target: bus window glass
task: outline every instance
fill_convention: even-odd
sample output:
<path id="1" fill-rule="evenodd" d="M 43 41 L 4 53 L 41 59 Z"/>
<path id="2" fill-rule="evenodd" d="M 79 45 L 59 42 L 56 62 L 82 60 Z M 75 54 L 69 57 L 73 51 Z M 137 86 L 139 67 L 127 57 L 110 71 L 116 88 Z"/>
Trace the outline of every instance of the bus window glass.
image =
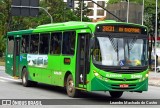
<path id="1" fill-rule="evenodd" d="M 63 45 L 62 54 L 73 55 L 74 53 L 75 48 L 75 44 L 76 32 L 74 31 L 70 31 L 68 32 L 64 32 L 63 37 Z"/>
<path id="2" fill-rule="evenodd" d="M 61 52 L 61 47 L 62 37 L 62 33 L 52 33 L 51 38 L 50 51 L 51 54 L 60 54 Z"/>
<path id="3" fill-rule="evenodd" d="M 22 41 L 21 45 L 22 43 L 21 48 L 21 53 L 29 53 L 29 40 L 30 36 L 28 35 L 23 35 L 22 37 Z"/>
<path id="4" fill-rule="evenodd" d="M 14 38 L 12 37 L 8 37 L 8 49 L 7 47 L 8 51 L 8 54 L 13 54 L 14 42 Z"/>
<path id="5" fill-rule="evenodd" d="M 39 35 L 37 34 L 35 35 L 31 35 L 30 49 L 30 53 L 38 54 L 38 50 L 39 42 Z"/>
<path id="6" fill-rule="evenodd" d="M 42 54 L 48 54 L 49 48 L 49 38 L 50 34 L 41 34 L 40 37 L 40 46 L 39 53 Z"/>

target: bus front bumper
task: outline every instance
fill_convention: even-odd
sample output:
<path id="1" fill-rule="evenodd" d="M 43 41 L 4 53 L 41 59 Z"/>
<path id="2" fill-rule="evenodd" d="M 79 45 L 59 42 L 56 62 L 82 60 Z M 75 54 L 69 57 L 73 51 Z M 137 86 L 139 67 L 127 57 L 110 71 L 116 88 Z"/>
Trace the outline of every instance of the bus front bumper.
<path id="1" fill-rule="evenodd" d="M 112 82 L 107 82 L 99 79 L 99 78 L 94 77 L 91 82 L 91 91 L 125 91 L 138 92 L 147 91 L 148 89 L 148 78 L 147 78 L 144 80 L 140 82 L 132 83 L 127 82 L 127 81 L 125 82 L 121 81 L 123 82 L 118 82 L 114 81 L 111 83 Z M 126 84 L 129 86 L 127 87 L 123 87 L 125 88 L 120 87 L 121 84 Z"/>

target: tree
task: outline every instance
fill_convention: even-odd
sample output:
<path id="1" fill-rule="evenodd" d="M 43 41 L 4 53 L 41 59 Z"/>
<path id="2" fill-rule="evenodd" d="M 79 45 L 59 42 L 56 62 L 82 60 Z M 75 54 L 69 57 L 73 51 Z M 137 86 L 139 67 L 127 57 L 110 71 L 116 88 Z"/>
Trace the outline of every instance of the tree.
<path id="1" fill-rule="evenodd" d="M 4 51 L 5 41 L 3 37 L 4 36 L 5 36 L 8 31 L 13 31 L 26 29 L 35 28 L 39 25 L 46 24 L 50 23 L 50 18 L 46 12 L 43 11 L 45 10 L 40 10 L 39 15 L 38 17 L 29 17 L 15 16 L 11 16 L 11 4 L 12 0 L 0 0 L 0 36 L 0 48 L 1 53 Z M 68 6 L 62 1 L 64 0 L 40 0 L 40 6 L 49 10 L 47 11 L 52 15 L 53 19 L 53 23 L 59 22 L 74 21 L 80 21 L 80 16 L 74 11 L 66 7 Z M 85 8 L 84 10 L 83 21 L 89 21 L 89 18 L 86 17 L 86 10 L 88 11 L 86 6 L 84 6 Z"/>
<path id="2" fill-rule="evenodd" d="M 83 13 L 82 18 L 83 21 L 90 21 L 90 20 L 87 16 L 87 14 L 92 10 L 88 9 L 88 5 L 87 7 L 86 4 L 83 2 L 82 4 L 81 0 L 78 0 L 78 4 L 77 2 L 78 6 L 79 7 L 75 8 L 75 12 L 74 10 L 76 16 L 79 18 L 80 21 L 81 15 L 81 5 L 83 5 L 83 10 L 82 8 Z"/>
<path id="3" fill-rule="evenodd" d="M 107 3 L 112 4 L 114 4 L 120 2 L 128 2 L 128 0 L 108 0 L 110 1 Z M 129 0 L 131 2 L 142 3 L 142 0 Z"/>
<path id="4" fill-rule="evenodd" d="M 5 38 L 2 36 L 0 36 L 0 57 L 2 57 L 5 50 Z"/>
<path id="5" fill-rule="evenodd" d="M 1 3 L 0 7 L 0 11 L 1 9 L 0 14 L 0 27 L 1 25 L 0 30 L 0 36 L 5 35 L 9 29 L 8 22 L 9 22 L 10 14 L 9 16 L 10 6 L 11 0 L 0 0 L 0 5 Z"/>

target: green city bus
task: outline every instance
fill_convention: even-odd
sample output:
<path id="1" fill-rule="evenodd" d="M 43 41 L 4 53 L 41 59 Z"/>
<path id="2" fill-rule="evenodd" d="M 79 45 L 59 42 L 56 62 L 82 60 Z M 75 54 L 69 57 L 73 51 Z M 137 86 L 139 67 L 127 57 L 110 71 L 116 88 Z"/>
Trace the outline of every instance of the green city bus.
<path id="1" fill-rule="evenodd" d="M 92 22 L 83 22 L 73 21 L 61 23 L 57 23 L 42 25 L 39 26 L 34 29 L 23 30 L 8 32 L 7 36 L 6 65 L 5 69 L 6 73 L 16 78 L 22 79 L 22 84 L 26 87 L 30 86 L 34 86 L 38 83 L 42 83 L 56 86 L 65 87 L 67 92 L 68 96 L 72 97 L 76 97 L 79 93 L 79 91 L 109 91 L 111 97 L 118 98 L 122 96 L 123 92 L 142 92 L 148 90 L 148 32 L 147 27 L 137 24 L 121 22 L 117 22 L 113 20 L 104 20 L 106 21 Z"/>

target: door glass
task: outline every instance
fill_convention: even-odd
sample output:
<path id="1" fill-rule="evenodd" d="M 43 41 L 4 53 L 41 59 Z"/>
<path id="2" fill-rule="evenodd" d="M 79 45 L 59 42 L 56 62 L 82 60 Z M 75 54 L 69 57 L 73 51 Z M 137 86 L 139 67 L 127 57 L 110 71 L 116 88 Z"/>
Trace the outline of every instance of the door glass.
<path id="1" fill-rule="evenodd" d="M 8 37 L 8 45 L 7 50 L 8 54 L 13 54 L 14 42 L 14 38 L 12 37 Z"/>
<path id="2" fill-rule="evenodd" d="M 86 76 L 89 72 L 90 65 L 88 64 L 90 64 L 89 59 L 89 44 L 90 34 L 86 33 L 80 33 L 78 39 L 78 49 L 77 54 L 78 52 L 77 57 L 77 63 L 78 61 L 77 66 L 78 64 L 77 69 L 78 67 L 77 73 L 79 78 L 77 78 L 79 82 L 79 84 L 81 84 L 85 85 L 86 83 Z"/>

